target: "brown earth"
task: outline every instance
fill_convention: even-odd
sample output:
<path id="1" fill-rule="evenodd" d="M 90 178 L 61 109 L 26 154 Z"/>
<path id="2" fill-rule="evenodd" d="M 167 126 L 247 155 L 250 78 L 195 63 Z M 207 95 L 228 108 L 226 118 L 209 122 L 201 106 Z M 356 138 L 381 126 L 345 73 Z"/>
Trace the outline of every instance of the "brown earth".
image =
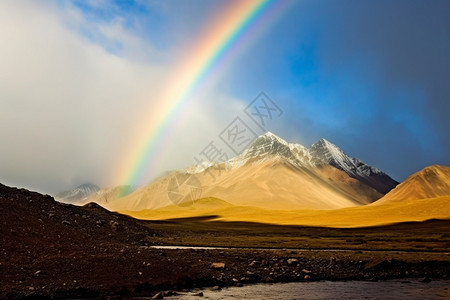
<path id="1" fill-rule="evenodd" d="M 176 235 L 167 227 L 133 219 L 123 215 L 112 213 L 96 205 L 80 207 L 58 203 L 51 197 L 21 189 L 10 188 L 0 184 L 0 298 L 74 298 L 134 296 L 151 296 L 162 290 L 175 289 L 190 289 L 194 287 L 237 285 L 251 283 L 330 279 L 334 280 L 351 279 L 377 279 L 403 277 L 447 277 L 450 269 L 450 261 L 448 254 L 440 252 L 408 253 L 381 251 L 368 251 L 350 250 L 345 252 L 333 251 L 329 252 L 284 250 L 228 249 L 202 250 L 162 250 L 148 247 Z M 211 268 L 213 262 L 224 263 L 224 268 Z"/>

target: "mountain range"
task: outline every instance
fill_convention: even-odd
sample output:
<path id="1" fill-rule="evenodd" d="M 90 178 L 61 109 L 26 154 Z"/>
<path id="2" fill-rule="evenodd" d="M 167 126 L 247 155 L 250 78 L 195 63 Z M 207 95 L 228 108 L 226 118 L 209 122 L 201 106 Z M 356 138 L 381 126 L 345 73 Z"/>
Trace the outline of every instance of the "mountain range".
<path id="1" fill-rule="evenodd" d="M 400 184 L 384 172 L 348 155 L 337 146 L 323 138 L 309 147 L 298 144 L 289 143 L 272 133 L 267 132 L 256 139 L 245 151 L 224 163 L 206 162 L 169 173 L 138 189 L 124 186 L 99 190 L 94 185 L 83 185 L 71 191 L 60 194 L 65 197 L 58 198 L 80 205 L 93 201 L 112 211 L 118 211 L 142 219 L 163 219 L 206 216 L 215 216 L 218 220 L 262 222 L 281 224 L 295 224 L 321 226 L 351 227 L 368 226 L 409 221 L 421 221 L 434 218 L 441 219 L 450 218 L 450 167 L 436 165 L 425 168 L 412 175 Z"/>
<path id="2" fill-rule="evenodd" d="M 323 138 L 309 147 L 287 142 L 273 133 L 267 132 L 259 137 L 241 154 L 223 163 L 203 163 L 169 173 L 138 189 L 125 186 L 100 190 L 90 185 L 84 185 L 71 191 L 60 194 L 58 198 L 80 205 L 90 202 L 95 202 L 110 210 L 117 211 L 142 219 L 162 219 L 207 216 L 214 216 L 218 219 L 230 221 L 243 221 L 324 226 L 357 227 L 409 221 L 421 221 L 434 218 L 441 219 L 450 219 L 450 167 L 436 165 L 428 167 L 412 175 L 400 184 L 378 168 L 368 165 L 358 158 L 351 157 L 334 144 Z"/>
<path id="3" fill-rule="evenodd" d="M 160 178 L 124 197 L 113 199 L 107 203 L 91 196 L 91 200 L 100 204 L 111 210 L 126 210 L 137 211 L 147 209 L 156 209 L 174 204 L 185 205 L 205 197 L 216 197 L 234 205 L 251 206 L 269 209 L 332 209 L 369 204 L 379 199 L 399 183 L 382 171 L 344 153 L 339 147 L 324 139 L 320 140 L 308 148 L 299 144 L 289 143 L 272 133 L 268 132 L 259 137 L 241 154 L 223 163 L 204 163 L 180 170 Z M 178 199 L 174 199 L 173 194 L 185 195 Z"/>
<path id="4" fill-rule="evenodd" d="M 96 185 L 87 183 L 79 186 L 71 190 L 62 192 L 55 195 L 55 200 L 64 203 L 79 205 L 84 205 L 88 203 L 93 202 L 104 206 L 108 204 L 108 203 L 121 197 L 123 197 L 133 192 L 136 188 L 136 187 L 125 185 L 102 189 Z"/>
<path id="5" fill-rule="evenodd" d="M 435 165 L 419 171 L 411 176 L 379 200 L 367 205 L 362 205 L 329 210 L 309 209 L 269 209 L 256 206 L 242 205 L 235 205 L 218 198 L 208 197 L 197 200 L 192 205 L 186 206 L 172 204 L 168 206 L 156 209 L 148 209 L 137 211 L 123 211 L 121 212 L 140 219 L 157 220 L 184 218 L 209 217 L 219 221 L 269 223 L 291 225 L 338 227 L 363 227 L 405 222 L 420 222 L 435 219 L 445 220 L 450 218 L 450 167 Z"/>

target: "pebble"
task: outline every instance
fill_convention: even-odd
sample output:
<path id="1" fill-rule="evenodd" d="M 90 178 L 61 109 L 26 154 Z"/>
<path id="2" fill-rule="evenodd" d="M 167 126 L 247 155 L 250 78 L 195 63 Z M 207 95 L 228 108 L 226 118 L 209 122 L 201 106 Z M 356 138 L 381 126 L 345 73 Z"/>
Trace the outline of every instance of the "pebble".
<path id="1" fill-rule="evenodd" d="M 221 262 L 214 262 L 211 264 L 211 268 L 216 269 L 224 269 L 225 267 L 225 263 Z"/>

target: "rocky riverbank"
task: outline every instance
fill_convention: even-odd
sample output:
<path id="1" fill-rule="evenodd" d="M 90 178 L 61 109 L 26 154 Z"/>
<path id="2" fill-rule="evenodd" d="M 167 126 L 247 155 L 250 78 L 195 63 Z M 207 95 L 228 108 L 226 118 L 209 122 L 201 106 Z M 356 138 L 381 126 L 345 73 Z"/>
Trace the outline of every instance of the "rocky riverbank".
<path id="1" fill-rule="evenodd" d="M 94 252 L 75 250 L 62 253 L 57 257 L 46 257 L 25 263 L 6 264 L 2 262 L 1 268 L 2 274 L 1 296 L 5 298 L 44 297 L 57 298 L 76 297 L 153 296 L 163 291 L 174 290 L 183 290 L 202 287 L 213 287 L 217 289 L 227 286 L 240 286 L 252 283 L 261 283 L 328 280 L 374 280 L 407 277 L 427 281 L 434 278 L 448 278 L 450 267 L 449 261 L 435 260 L 423 261 L 412 259 L 391 258 L 390 253 L 376 252 L 378 253 L 337 252 L 318 253 L 314 251 L 259 251 L 234 249 L 230 250 L 159 250 L 146 247 L 126 247 L 118 248 L 114 245 L 102 244 Z"/>

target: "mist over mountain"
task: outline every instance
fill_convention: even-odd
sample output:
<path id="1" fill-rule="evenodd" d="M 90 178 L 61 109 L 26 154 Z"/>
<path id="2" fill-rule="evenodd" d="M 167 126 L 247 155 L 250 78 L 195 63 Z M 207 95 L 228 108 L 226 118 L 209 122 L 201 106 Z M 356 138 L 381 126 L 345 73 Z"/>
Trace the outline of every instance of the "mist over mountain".
<path id="1" fill-rule="evenodd" d="M 55 200 L 60 202 L 78 205 L 82 205 L 86 204 L 90 202 L 95 202 L 102 205 L 106 204 L 117 199 L 128 195 L 137 189 L 135 186 L 125 185 L 101 189 L 101 188 L 95 185 L 91 184 L 83 184 L 71 190 L 62 192 L 55 195 Z"/>
<path id="2" fill-rule="evenodd" d="M 95 193 L 99 191 L 100 189 L 101 188 L 96 185 L 88 183 L 79 186 L 71 190 L 62 192 L 55 195 L 55 199 L 61 202 L 76 204 L 79 201 L 86 198 Z"/>

